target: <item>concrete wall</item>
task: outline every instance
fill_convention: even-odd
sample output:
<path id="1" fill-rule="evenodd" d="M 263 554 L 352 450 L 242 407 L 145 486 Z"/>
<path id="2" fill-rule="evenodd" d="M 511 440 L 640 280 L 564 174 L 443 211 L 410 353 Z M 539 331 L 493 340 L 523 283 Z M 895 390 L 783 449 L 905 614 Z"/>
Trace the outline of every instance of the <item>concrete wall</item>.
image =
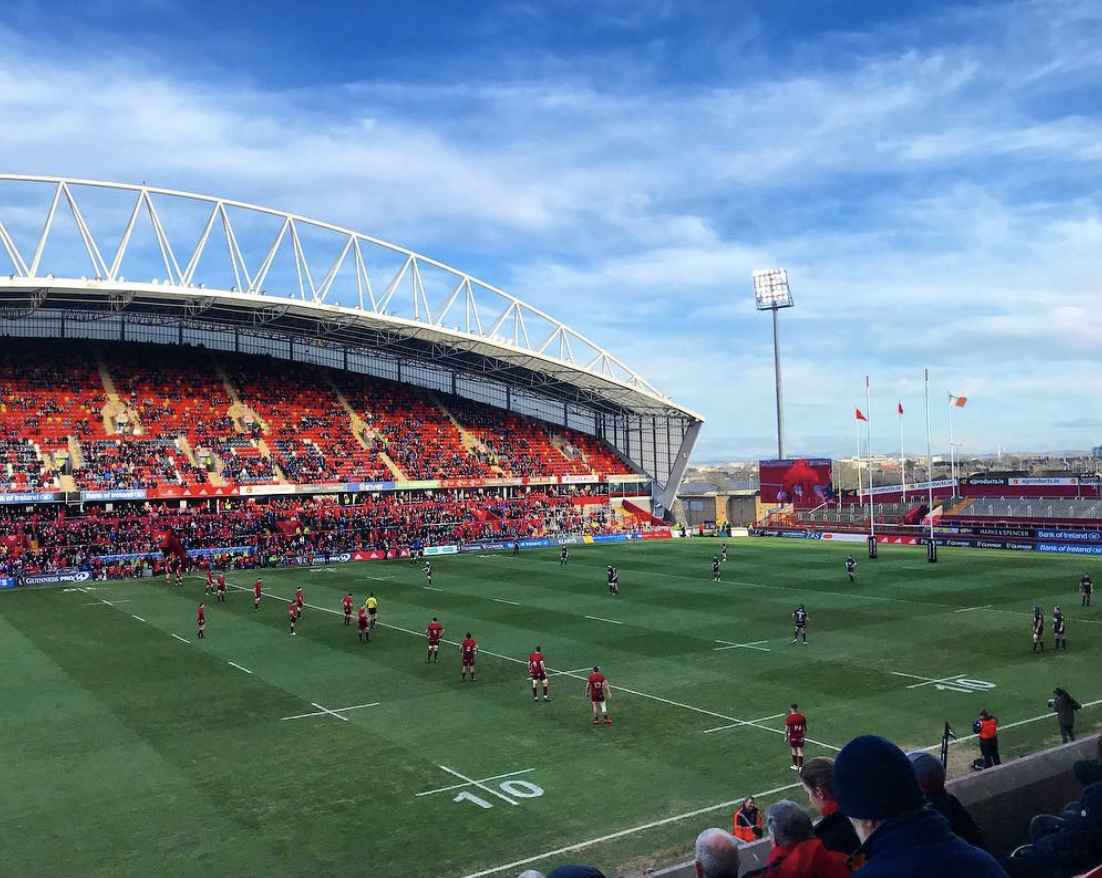
<path id="1" fill-rule="evenodd" d="M 967 808 L 982 829 L 992 853 L 998 856 L 1008 855 L 1014 848 L 1028 840 L 1029 820 L 1038 813 L 1059 813 L 1065 804 L 1078 798 L 1081 788 L 1072 773 L 1073 764 L 1080 759 L 1093 759 L 1097 754 L 1098 734 L 1076 742 L 1017 759 L 995 768 L 966 775 L 949 782 L 948 788 Z M 768 839 L 741 848 L 741 875 L 763 866 L 771 848 Z M 696 878 L 692 861 L 655 873 L 663 878 Z M 688 845 L 694 840 L 693 829 L 689 829 Z"/>

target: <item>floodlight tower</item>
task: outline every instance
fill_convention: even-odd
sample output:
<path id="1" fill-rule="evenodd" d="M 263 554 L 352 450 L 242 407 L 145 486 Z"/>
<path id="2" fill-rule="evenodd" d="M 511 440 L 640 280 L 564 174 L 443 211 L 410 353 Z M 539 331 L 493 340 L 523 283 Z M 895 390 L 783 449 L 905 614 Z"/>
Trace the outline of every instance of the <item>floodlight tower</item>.
<path id="1" fill-rule="evenodd" d="M 787 272 L 784 268 L 755 271 L 753 275 L 754 287 L 757 309 L 761 311 L 772 310 L 774 349 L 777 421 L 778 459 L 785 459 L 784 435 L 783 390 L 779 344 L 779 329 L 778 310 L 795 306 L 789 286 Z"/>

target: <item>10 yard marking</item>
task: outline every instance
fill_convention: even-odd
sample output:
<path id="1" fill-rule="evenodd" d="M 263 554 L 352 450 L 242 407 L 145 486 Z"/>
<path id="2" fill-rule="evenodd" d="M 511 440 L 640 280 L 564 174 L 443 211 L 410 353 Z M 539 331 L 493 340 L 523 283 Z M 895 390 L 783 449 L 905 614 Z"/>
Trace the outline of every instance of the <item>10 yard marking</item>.
<path id="1" fill-rule="evenodd" d="M 544 793 L 543 789 L 530 781 L 518 779 L 516 775 L 530 773 L 534 768 L 519 770 L 481 779 L 473 779 L 445 765 L 438 765 L 440 769 L 460 779 L 461 783 L 416 794 L 416 798 L 443 792 L 460 791 L 451 801 L 458 803 L 469 801 L 485 810 L 491 809 L 495 804 L 465 788 L 472 787 L 514 806 L 519 804 L 518 799 L 528 799 L 541 797 Z M 499 781 L 497 788 L 489 786 L 488 781 Z"/>

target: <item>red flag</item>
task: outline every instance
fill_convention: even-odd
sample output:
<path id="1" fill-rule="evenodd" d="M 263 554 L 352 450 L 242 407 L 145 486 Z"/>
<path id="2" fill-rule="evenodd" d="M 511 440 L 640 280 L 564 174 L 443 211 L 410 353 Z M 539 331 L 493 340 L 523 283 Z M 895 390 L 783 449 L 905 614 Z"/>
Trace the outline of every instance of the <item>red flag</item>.
<path id="1" fill-rule="evenodd" d="M 949 394 L 950 404 L 959 407 L 963 407 L 966 405 L 967 399 L 966 397 L 959 397 Z"/>
<path id="2" fill-rule="evenodd" d="M 901 401 L 898 404 L 898 413 L 899 415 L 903 415 L 904 411 Z"/>
<path id="3" fill-rule="evenodd" d="M 863 414 L 859 408 L 855 409 L 856 420 L 866 421 L 869 419 Z"/>

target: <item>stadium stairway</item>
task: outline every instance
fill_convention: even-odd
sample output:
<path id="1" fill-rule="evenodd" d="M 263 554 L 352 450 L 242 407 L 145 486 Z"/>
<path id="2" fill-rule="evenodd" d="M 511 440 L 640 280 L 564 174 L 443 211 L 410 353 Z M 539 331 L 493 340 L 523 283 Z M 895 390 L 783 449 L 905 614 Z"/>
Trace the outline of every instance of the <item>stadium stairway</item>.
<path id="1" fill-rule="evenodd" d="M 350 428 L 358 444 L 366 450 L 371 451 L 370 439 L 375 440 L 385 446 L 388 442 L 386 437 L 379 435 L 354 408 L 345 395 L 330 376 L 329 381 L 331 387 L 336 396 L 339 406 L 348 413 L 350 420 Z M 408 481 L 407 475 L 386 452 L 381 450 L 375 452 L 378 456 L 380 461 L 391 471 L 397 481 Z"/>
<path id="2" fill-rule="evenodd" d="M 221 364 L 215 361 L 214 367 L 231 400 L 228 415 L 234 422 L 239 433 L 248 436 L 251 432 L 248 428 L 249 422 L 259 425 L 261 434 L 269 432 L 269 426 L 263 418 L 244 401 Z M 265 439 L 262 436 L 251 441 L 262 457 L 268 461 L 275 475 L 277 484 L 290 484 L 290 482 L 277 464 Z"/>
<path id="3" fill-rule="evenodd" d="M 437 406 L 458 432 L 463 446 L 471 456 L 475 456 L 476 449 L 481 444 L 477 438 L 467 430 L 463 426 L 444 404 L 438 396 L 430 391 L 429 396 L 432 402 Z M 497 463 L 489 464 L 491 470 L 500 476 L 505 474 L 503 470 Z"/>

